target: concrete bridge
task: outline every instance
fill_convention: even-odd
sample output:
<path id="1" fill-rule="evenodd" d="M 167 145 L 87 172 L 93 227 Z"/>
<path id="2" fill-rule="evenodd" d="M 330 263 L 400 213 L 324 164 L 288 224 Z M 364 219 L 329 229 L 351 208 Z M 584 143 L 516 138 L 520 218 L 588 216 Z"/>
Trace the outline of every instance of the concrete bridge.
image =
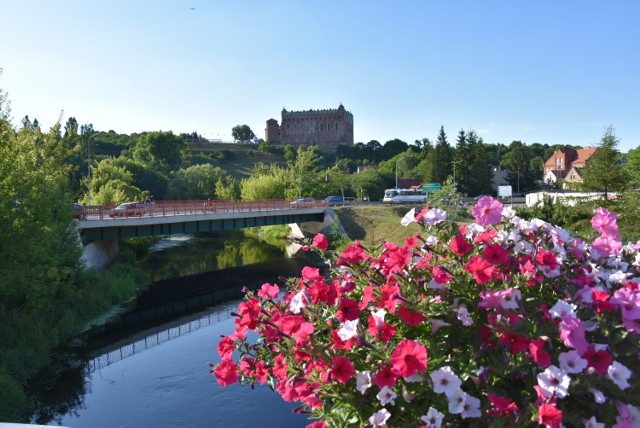
<path id="1" fill-rule="evenodd" d="M 186 234 L 283 224 L 294 225 L 310 222 L 324 223 L 327 204 L 323 201 L 292 202 L 285 200 L 267 200 L 246 202 L 216 201 L 157 201 L 152 204 L 133 204 L 123 208 L 103 206 L 86 206 L 76 213 L 78 231 L 84 247 L 83 258 L 87 267 L 101 267 L 107 265 L 118 253 L 117 239 L 157 235 Z"/>

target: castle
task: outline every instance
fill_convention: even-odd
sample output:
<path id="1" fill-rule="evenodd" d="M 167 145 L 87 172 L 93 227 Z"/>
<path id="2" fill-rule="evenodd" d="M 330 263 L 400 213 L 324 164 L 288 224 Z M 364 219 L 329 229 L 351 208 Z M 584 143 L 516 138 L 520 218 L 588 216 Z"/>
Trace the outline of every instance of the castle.
<path id="1" fill-rule="evenodd" d="M 353 116 L 341 103 L 337 109 L 298 111 L 287 111 L 284 107 L 282 111 L 281 125 L 274 119 L 266 120 L 265 141 L 276 144 L 290 144 L 295 146 L 306 145 L 318 145 L 321 150 L 335 150 L 339 144 L 353 145 L 354 141 L 353 132 Z"/>

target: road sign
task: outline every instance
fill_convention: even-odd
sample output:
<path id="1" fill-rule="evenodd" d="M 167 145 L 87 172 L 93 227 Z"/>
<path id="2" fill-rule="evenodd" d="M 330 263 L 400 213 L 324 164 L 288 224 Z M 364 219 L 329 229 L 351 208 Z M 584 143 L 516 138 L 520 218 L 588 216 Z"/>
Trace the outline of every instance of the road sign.
<path id="1" fill-rule="evenodd" d="M 423 184 L 423 190 L 424 190 L 428 193 L 432 193 L 438 190 L 441 190 L 441 184 L 439 183 L 427 183 L 426 186 Z"/>
<path id="2" fill-rule="evenodd" d="M 508 186 L 499 186 L 498 189 L 498 196 L 501 197 L 511 197 L 512 195 L 512 186 L 510 185 L 506 185 Z"/>

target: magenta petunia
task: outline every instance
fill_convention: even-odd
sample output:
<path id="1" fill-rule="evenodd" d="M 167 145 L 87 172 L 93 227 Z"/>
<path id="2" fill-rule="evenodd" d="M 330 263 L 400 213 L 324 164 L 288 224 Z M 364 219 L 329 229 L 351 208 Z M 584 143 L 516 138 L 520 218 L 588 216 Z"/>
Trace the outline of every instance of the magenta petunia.
<path id="1" fill-rule="evenodd" d="M 476 222 L 482 226 L 486 226 L 496 224 L 501 221 L 503 208 L 503 204 L 489 196 L 484 196 L 478 200 L 478 201 L 472 210 L 473 217 L 475 218 Z"/>

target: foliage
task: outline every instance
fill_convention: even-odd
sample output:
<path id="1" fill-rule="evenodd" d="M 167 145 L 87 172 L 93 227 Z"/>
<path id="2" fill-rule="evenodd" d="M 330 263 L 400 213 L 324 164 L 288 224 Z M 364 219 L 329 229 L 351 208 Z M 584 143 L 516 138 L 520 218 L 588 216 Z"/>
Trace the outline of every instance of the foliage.
<path id="1" fill-rule="evenodd" d="M 359 200 L 363 200 L 366 196 L 371 200 L 381 200 L 385 189 L 386 188 L 385 181 L 382 174 L 376 170 L 367 170 L 350 175 L 350 186 Z"/>
<path id="2" fill-rule="evenodd" d="M 446 212 L 438 209 L 411 210 L 402 220 L 407 225 L 418 222 L 425 230 L 399 246 L 387 242 L 371 250 L 356 242 L 338 254 L 326 253 L 329 243 L 321 233 L 307 244 L 325 257 L 329 268 L 325 277 L 317 268 L 305 267 L 300 279 L 289 279 L 283 299 L 278 285 L 264 284 L 257 293 L 249 292 L 234 314 L 236 330 L 217 344 L 221 361 L 210 370 L 222 386 L 237 383 L 268 383 L 287 401 L 300 401 L 300 411 L 309 411 L 320 421 L 312 426 L 487 426 L 601 426 L 637 426 L 640 422 L 640 384 L 637 372 L 637 352 L 640 341 L 640 277 L 636 269 L 639 247 L 620 243 L 615 213 L 599 208 L 591 222 L 599 236 L 590 246 L 563 229 L 540 220 L 524 221 L 490 197 L 482 197 L 472 211 L 476 222 L 461 229 L 447 220 Z M 246 334 L 251 331 L 258 333 L 257 341 Z"/>
<path id="3" fill-rule="evenodd" d="M 625 168 L 627 173 L 631 180 L 633 187 L 640 187 L 640 147 L 638 147 L 630 151 L 627 155 L 627 162 Z"/>
<path id="4" fill-rule="evenodd" d="M 116 205 L 123 202 L 139 200 L 142 196 L 142 191 L 134 185 L 134 181 L 133 174 L 127 170 L 125 166 L 121 166 L 121 162 L 113 158 L 108 158 L 99 162 L 96 167 L 92 170 L 91 193 L 91 203 L 103 205 Z"/>
<path id="5" fill-rule="evenodd" d="M 191 166 L 185 169 L 181 169 L 176 172 L 167 187 L 167 198 L 178 200 L 202 200 L 216 197 L 216 186 L 217 182 L 227 178 L 226 172 L 219 167 L 214 167 L 209 164 Z"/>
<path id="6" fill-rule="evenodd" d="M 627 185 L 627 175 L 625 170 L 622 166 L 622 159 L 617 147 L 618 140 L 614 133 L 613 127 L 609 127 L 605 132 L 596 152 L 592 156 L 584 170 L 583 177 L 583 187 L 588 190 L 603 192 L 604 199 L 607 199 L 608 193 L 612 191 L 621 190 Z"/>
<path id="7" fill-rule="evenodd" d="M 183 138 L 175 135 L 171 132 L 156 131 L 145 133 L 139 136 L 136 144 L 132 149 L 132 158 L 145 164 L 159 172 L 165 174 L 176 170 L 182 166 L 187 149 L 187 145 Z"/>
<path id="8" fill-rule="evenodd" d="M 225 176 L 221 178 L 216 182 L 215 187 L 215 193 L 217 198 L 223 200 L 236 200 L 240 199 L 241 192 L 240 183 L 239 181 L 232 177 Z"/>
<path id="9" fill-rule="evenodd" d="M 232 128 L 232 136 L 234 141 L 242 143 L 248 143 L 252 141 L 255 137 L 255 135 L 248 125 L 237 125 Z"/>
<path id="10" fill-rule="evenodd" d="M 440 189 L 430 194 L 428 200 L 429 206 L 447 211 L 450 220 L 458 220 L 464 217 L 468 210 L 467 206 L 463 204 L 463 195 L 456 190 L 453 181 L 453 176 L 449 176 L 442 185 Z"/>
<path id="11" fill-rule="evenodd" d="M 240 182 L 240 194 L 242 199 L 246 201 L 265 199 L 283 199 L 285 195 L 288 179 L 288 175 L 287 171 L 274 164 L 269 166 L 257 165 L 254 169 L 253 174 Z"/>

